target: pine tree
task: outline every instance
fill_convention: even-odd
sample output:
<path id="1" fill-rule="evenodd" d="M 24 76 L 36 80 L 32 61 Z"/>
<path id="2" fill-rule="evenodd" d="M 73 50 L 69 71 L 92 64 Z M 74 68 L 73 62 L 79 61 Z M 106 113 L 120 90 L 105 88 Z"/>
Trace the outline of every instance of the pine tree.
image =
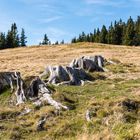
<path id="1" fill-rule="evenodd" d="M 8 31 L 6 38 L 6 48 L 12 48 L 20 46 L 19 45 L 19 40 L 17 28 L 16 23 L 15 23 L 11 25 L 11 30 Z"/>
<path id="2" fill-rule="evenodd" d="M 81 34 L 79 34 L 79 39 L 78 37 L 77 42 L 83 42 L 83 39 Z"/>
<path id="3" fill-rule="evenodd" d="M 49 45 L 51 45 L 51 41 L 49 41 Z"/>
<path id="4" fill-rule="evenodd" d="M 114 30 L 112 22 L 111 21 L 111 25 L 109 27 L 107 38 L 108 45 L 109 44 L 113 44 L 113 42 Z"/>
<path id="5" fill-rule="evenodd" d="M 6 41 L 5 34 L 4 33 L 0 33 L 0 49 L 5 49 L 6 47 Z"/>
<path id="6" fill-rule="evenodd" d="M 11 27 L 11 31 L 12 41 L 12 45 L 11 43 L 12 48 L 20 46 L 19 45 L 19 40 L 17 27 L 16 23 L 13 23 Z"/>
<path id="7" fill-rule="evenodd" d="M 64 40 L 63 39 L 60 43 L 60 44 L 64 44 Z"/>
<path id="8" fill-rule="evenodd" d="M 59 42 L 57 41 L 56 40 L 55 45 L 59 45 Z"/>
<path id="9" fill-rule="evenodd" d="M 117 22 L 115 20 L 114 29 L 114 35 L 112 36 L 114 36 L 113 40 L 113 44 L 120 45 L 122 44 L 123 30 L 123 23 L 121 19 L 119 20 L 121 21 Z"/>
<path id="10" fill-rule="evenodd" d="M 76 37 L 74 37 L 71 41 L 71 43 L 76 43 L 77 41 Z"/>
<path id="11" fill-rule="evenodd" d="M 6 38 L 6 48 L 13 48 L 14 47 L 13 40 L 13 35 L 11 31 L 8 31 Z"/>
<path id="12" fill-rule="evenodd" d="M 86 35 L 83 31 L 81 35 L 82 42 L 86 42 L 87 41 L 86 36 Z"/>
<path id="13" fill-rule="evenodd" d="M 95 34 L 91 33 L 89 35 L 89 42 L 94 42 L 94 35 Z"/>
<path id="14" fill-rule="evenodd" d="M 100 43 L 107 43 L 107 36 L 108 32 L 105 25 L 104 24 L 101 30 L 100 37 Z"/>
<path id="15" fill-rule="evenodd" d="M 25 30 L 22 28 L 20 40 L 20 46 L 26 46 L 27 40 L 26 42 L 27 37 L 25 35 Z"/>
<path id="16" fill-rule="evenodd" d="M 43 45 L 48 45 L 49 44 L 49 40 L 47 34 L 45 34 L 44 37 L 42 44 Z"/>
<path id="17" fill-rule="evenodd" d="M 140 45 L 140 16 L 138 16 L 135 24 L 135 31 L 134 42 L 135 47 L 136 46 Z"/>
<path id="18" fill-rule="evenodd" d="M 130 17 L 127 22 L 126 28 L 125 37 L 124 44 L 126 45 L 130 45 L 131 47 L 134 43 L 135 32 L 134 27 L 134 22 L 132 18 Z"/>
<path id="19" fill-rule="evenodd" d="M 95 42 L 98 43 L 100 42 L 100 31 L 98 27 L 96 34 L 95 35 Z"/>
<path id="20" fill-rule="evenodd" d="M 90 38 L 90 34 L 87 34 L 86 39 L 87 37 L 87 42 L 91 42 Z"/>

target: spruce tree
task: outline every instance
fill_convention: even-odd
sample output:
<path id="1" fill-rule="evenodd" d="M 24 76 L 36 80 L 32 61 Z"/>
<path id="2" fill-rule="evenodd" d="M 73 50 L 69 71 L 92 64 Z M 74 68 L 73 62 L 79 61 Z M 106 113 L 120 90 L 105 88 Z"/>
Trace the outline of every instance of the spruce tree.
<path id="1" fill-rule="evenodd" d="M 87 42 L 91 42 L 90 38 L 90 34 L 87 34 L 86 39 L 87 37 Z"/>
<path id="2" fill-rule="evenodd" d="M 134 43 L 135 32 L 134 27 L 134 22 L 132 18 L 130 17 L 127 22 L 126 28 L 125 37 L 124 44 L 126 45 L 130 45 L 131 47 Z"/>
<path id="3" fill-rule="evenodd" d="M 11 31 L 9 30 L 6 37 L 6 48 L 13 48 L 14 47 L 13 40 L 13 35 Z"/>
<path id="4" fill-rule="evenodd" d="M 6 47 L 6 41 L 5 34 L 4 33 L 0 33 L 0 49 L 5 49 Z"/>
<path id="5" fill-rule="evenodd" d="M 59 42 L 57 41 L 56 40 L 55 45 L 59 45 Z"/>
<path id="6" fill-rule="evenodd" d="M 87 41 L 86 34 L 83 32 L 82 31 L 81 38 L 82 42 L 86 42 Z"/>
<path id="7" fill-rule="evenodd" d="M 47 34 L 45 34 L 44 37 L 42 44 L 43 45 L 48 45 L 49 44 L 49 40 Z"/>
<path id="8" fill-rule="evenodd" d="M 27 40 L 26 42 L 27 37 L 25 35 L 25 30 L 22 28 L 20 40 L 20 46 L 26 46 Z"/>
<path id="9" fill-rule="evenodd" d="M 71 41 L 71 43 L 76 43 L 77 41 L 76 37 L 74 37 Z"/>
<path id="10" fill-rule="evenodd" d="M 123 23 L 121 19 L 119 20 L 121 21 L 117 22 L 115 20 L 114 31 L 114 42 L 113 40 L 114 44 L 119 45 L 123 44 L 122 43 L 123 31 Z"/>
<path id="11" fill-rule="evenodd" d="M 98 27 L 97 30 L 97 31 L 95 35 L 95 41 L 96 43 L 100 43 L 100 31 Z"/>
<path id="12" fill-rule="evenodd" d="M 134 40 L 133 41 L 135 46 L 136 46 L 140 45 L 140 16 L 138 16 L 136 21 L 135 24 L 135 33 Z"/>
<path id="13" fill-rule="evenodd" d="M 107 36 L 108 32 L 105 25 L 104 24 L 101 30 L 100 37 L 100 43 L 105 43 L 106 45 L 107 41 Z"/>
<path id="14" fill-rule="evenodd" d="M 107 38 L 108 45 L 109 44 L 113 44 L 114 40 L 113 42 L 114 30 L 113 25 L 111 21 L 111 25 L 109 27 Z"/>
<path id="15" fill-rule="evenodd" d="M 19 40 L 17 27 L 16 23 L 13 23 L 11 27 L 11 31 L 12 41 L 12 45 L 11 43 L 12 48 L 20 46 L 19 45 Z"/>
<path id="16" fill-rule="evenodd" d="M 60 44 L 64 44 L 64 40 L 63 39 L 60 43 Z"/>

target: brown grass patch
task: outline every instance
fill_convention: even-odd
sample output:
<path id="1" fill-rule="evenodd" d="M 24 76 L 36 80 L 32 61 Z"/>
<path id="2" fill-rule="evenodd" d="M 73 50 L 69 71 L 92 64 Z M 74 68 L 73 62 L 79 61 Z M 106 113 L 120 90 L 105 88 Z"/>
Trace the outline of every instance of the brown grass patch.
<path id="1" fill-rule="evenodd" d="M 123 63 L 132 63 L 137 66 L 140 66 L 140 55 L 139 57 L 140 48 L 135 48 L 123 46 L 117 46 L 92 43 L 79 43 L 75 44 L 66 45 L 50 46 L 38 46 L 23 48 L 8 49 L 4 50 L 0 50 L 0 65 L 1 63 L 0 71 L 20 71 L 24 77 L 30 76 L 37 75 L 41 72 L 44 71 L 44 67 L 48 65 L 59 65 L 57 64 L 65 65 L 69 64 L 73 58 L 74 58 L 85 55 L 103 55 L 105 58 L 110 59 L 117 59 L 121 61 Z"/>

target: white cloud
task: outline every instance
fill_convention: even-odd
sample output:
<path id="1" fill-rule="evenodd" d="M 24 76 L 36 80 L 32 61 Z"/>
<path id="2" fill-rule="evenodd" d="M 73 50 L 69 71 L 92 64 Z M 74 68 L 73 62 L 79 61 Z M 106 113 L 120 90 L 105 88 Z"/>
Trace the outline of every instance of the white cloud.
<path id="1" fill-rule="evenodd" d="M 19 0 L 25 4 L 36 4 L 47 1 L 45 0 Z"/>
<path id="2" fill-rule="evenodd" d="M 51 41 L 51 42 L 55 43 L 54 42 L 58 40 L 59 41 L 60 41 L 64 38 L 66 38 L 64 37 L 69 35 L 69 33 L 68 32 L 59 28 L 55 27 L 50 27 L 46 28 L 34 29 L 31 31 L 35 37 L 36 38 L 38 39 L 35 41 L 39 41 L 42 40 L 43 36 L 42 38 L 43 34 L 45 34 L 46 33 Z"/>
<path id="3" fill-rule="evenodd" d="M 61 16 L 55 16 L 53 17 L 49 17 L 44 19 L 40 19 L 39 22 L 42 23 L 47 23 L 52 22 L 58 20 L 62 18 Z"/>
<path id="4" fill-rule="evenodd" d="M 63 36 L 67 34 L 67 32 L 63 30 L 53 27 L 49 27 L 45 30 L 47 30 L 48 34 L 50 34 L 50 36 L 53 36 L 55 38 Z"/>
<path id="5" fill-rule="evenodd" d="M 126 1 L 125 0 L 119 1 L 115 0 L 117 1 L 107 0 L 86 0 L 84 1 L 88 4 L 101 5 L 106 6 L 119 7 L 125 7 L 126 5 Z"/>

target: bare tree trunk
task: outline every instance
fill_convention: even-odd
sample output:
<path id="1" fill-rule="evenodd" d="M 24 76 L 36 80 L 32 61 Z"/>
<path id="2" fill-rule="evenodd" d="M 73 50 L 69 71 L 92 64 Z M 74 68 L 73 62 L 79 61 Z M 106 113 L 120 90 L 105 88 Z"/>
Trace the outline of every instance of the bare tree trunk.
<path id="1" fill-rule="evenodd" d="M 41 106 L 40 105 L 43 103 L 41 102 L 47 101 L 47 103 L 53 106 L 58 110 L 60 110 L 62 108 L 66 110 L 68 109 L 68 107 L 63 105 L 60 103 L 54 100 L 51 96 L 51 92 L 43 81 L 38 77 L 36 77 L 31 83 L 28 94 L 30 96 L 28 97 L 33 97 L 35 95 L 36 97 L 36 92 L 38 92 L 37 95 L 39 99 L 33 104 Z M 37 87 L 37 91 L 32 88 L 35 86 Z M 32 93 L 29 93 L 30 92 Z"/>
<path id="2" fill-rule="evenodd" d="M 20 73 L 16 72 L 15 71 L 15 75 L 17 82 L 17 89 L 15 93 L 15 94 L 17 98 L 17 104 L 15 105 L 18 105 L 23 103 L 27 100 L 26 99 L 24 92 L 23 85 L 23 80 L 21 78 Z"/>

